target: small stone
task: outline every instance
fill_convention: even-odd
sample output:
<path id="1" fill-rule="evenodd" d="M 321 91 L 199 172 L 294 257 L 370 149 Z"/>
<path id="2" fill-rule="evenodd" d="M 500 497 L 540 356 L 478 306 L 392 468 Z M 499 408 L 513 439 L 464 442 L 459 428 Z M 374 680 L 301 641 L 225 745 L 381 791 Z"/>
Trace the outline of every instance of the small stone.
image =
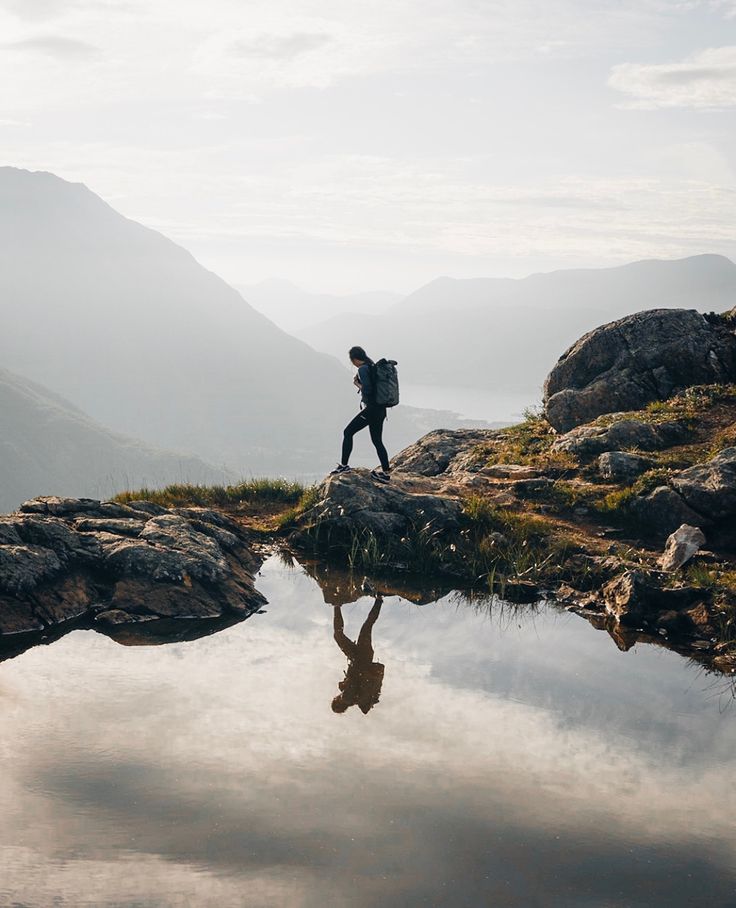
<path id="1" fill-rule="evenodd" d="M 493 464 L 482 468 L 480 472 L 491 478 L 519 480 L 524 479 L 533 479 L 539 477 L 539 471 L 528 466 L 517 464 Z"/>
<path id="2" fill-rule="evenodd" d="M 644 472 L 653 466 L 653 461 L 643 456 L 619 451 L 607 451 L 600 455 L 598 461 L 599 474 L 605 479 L 616 482 L 628 484 Z"/>
<path id="3" fill-rule="evenodd" d="M 665 571 L 675 571 L 687 562 L 705 543 L 706 539 L 704 534 L 700 528 L 683 523 L 675 532 L 670 535 L 667 541 L 664 552 L 659 561 L 660 568 Z"/>

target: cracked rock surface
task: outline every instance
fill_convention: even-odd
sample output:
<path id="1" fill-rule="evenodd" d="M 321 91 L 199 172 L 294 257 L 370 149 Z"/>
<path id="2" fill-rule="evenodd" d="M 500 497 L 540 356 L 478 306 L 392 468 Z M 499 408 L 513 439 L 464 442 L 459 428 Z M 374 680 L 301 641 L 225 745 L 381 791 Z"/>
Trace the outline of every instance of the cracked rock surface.
<path id="1" fill-rule="evenodd" d="M 44 630 L 74 619 L 120 625 L 162 618 L 190 619 L 244 617 L 259 609 L 266 599 L 254 589 L 253 577 L 259 565 L 240 526 L 219 513 L 203 508 L 165 509 L 149 502 L 134 502 L 130 505 L 86 499 L 61 498 L 50 496 L 27 501 L 18 512 L 0 517 L 0 638 L 20 633 Z"/>
<path id="2" fill-rule="evenodd" d="M 461 501 L 441 494 L 412 491 L 399 480 L 387 485 L 375 482 L 366 470 L 353 470 L 346 473 L 329 477 L 320 485 L 318 503 L 300 517 L 301 524 L 319 524 L 325 532 L 347 533 L 368 530 L 381 537 L 399 536 L 422 527 L 438 528 L 444 531 L 458 528 L 462 509 Z"/>
<path id="3" fill-rule="evenodd" d="M 713 321 L 694 310 L 672 309 L 655 309 L 634 314 L 602 326 L 586 334 L 562 355 L 545 381 L 544 396 L 546 417 L 556 430 L 565 432 L 602 414 L 640 409 L 651 401 L 666 399 L 679 389 L 699 384 L 735 381 L 736 373 L 736 341 L 732 329 L 718 321 Z"/>

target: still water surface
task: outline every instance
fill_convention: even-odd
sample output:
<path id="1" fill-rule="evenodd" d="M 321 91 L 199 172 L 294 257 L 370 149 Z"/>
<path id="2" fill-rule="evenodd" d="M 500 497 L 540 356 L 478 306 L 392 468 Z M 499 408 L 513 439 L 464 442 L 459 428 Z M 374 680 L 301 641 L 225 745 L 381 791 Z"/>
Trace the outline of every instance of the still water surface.
<path id="1" fill-rule="evenodd" d="M 1 758 L 0 763 L 0 904 L 31 906 L 403 906 L 407 905 L 536 907 L 736 906 L 735 816 L 736 718 L 727 689 L 675 654 L 642 644 L 625 654 L 579 617 L 547 607 L 521 610 L 475 608 L 449 597 L 422 607 L 391 597 L 377 610 L 368 597 L 334 610 L 311 577 L 272 558 L 264 567 L 258 583 L 270 602 L 266 613 L 198 641 L 157 646 L 122 646 L 92 631 L 77 631 L 49 646 L 39 646 L 0 665 Z"/>

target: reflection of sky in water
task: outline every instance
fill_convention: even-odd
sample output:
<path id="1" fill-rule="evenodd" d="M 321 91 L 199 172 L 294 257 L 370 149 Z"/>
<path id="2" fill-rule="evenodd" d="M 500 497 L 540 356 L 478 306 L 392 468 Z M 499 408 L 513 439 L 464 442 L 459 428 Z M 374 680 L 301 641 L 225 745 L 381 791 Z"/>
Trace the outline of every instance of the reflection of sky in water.
<path id="1" fill-rule="evenodd" d="M 0 666 L 1 742 L 0 904 L 38 905 L 355 906 L 647 906 L 736 905 L 733 774 L 736 757 L 736 714 L 722 707 L 707 678 L 677 655 L 641 645 L 625 655 L 582 619 L 553 610 L 494 618 L 448 600 L 421 608 L 388 598 L 372 633 L 376 656 L 386 667 L 380 702 L 366 717 L 355 708 L 336 716 L 329 707 L 347 663 L 332 637 L 332 613 L 313 580 L 270 562 L 259 581 L 270 602 L 267 613 L 200 641 L 159 647 L 124 647 L 91 632 L 76 632 L 49 647 L 38 647 Z M 356 636 L 371 601 L 343 606 L 347 635 Z"/>

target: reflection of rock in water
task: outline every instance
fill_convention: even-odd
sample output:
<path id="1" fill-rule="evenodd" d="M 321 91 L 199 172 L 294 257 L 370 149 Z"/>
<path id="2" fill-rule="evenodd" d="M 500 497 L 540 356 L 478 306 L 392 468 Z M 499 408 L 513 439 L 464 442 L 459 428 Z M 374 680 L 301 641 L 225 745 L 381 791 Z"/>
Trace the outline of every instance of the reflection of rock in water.
<path id="1" fill-rule="evenodd" d="M 259 561 L 252 551 L 241 527 L 221 514 L 204 508 L 165 509 L 149 502 L 134 502 L 131 506 L 88 499 L 64 499 L 48 497 L 26 502 L 18 513 L 0 517 L 0 651 L 6 658 L 40 642 L 50 642 L 75 627 L 94 627 L 122 643 L 130 644 L 195 639 L 248 617 L 266 601 L 252 583 Z"/>
<path id="2" fill-rule="evenodd" d="M 539 596 L 524 597 L 524 583 L 509 584 L 504 600 L 484 589 L 459 589 L 449 586 L 428 586 L 418 577 L 404 574 L 396 576 L 384 575 L 367 577 L 329 563 L 300 558 L 298 562 L 303 568 L 320 586 L 325 602 L 330 605 L 340 605 L 355 602 L 366 596 L 396 596 L 419 605 L 430 604 L 453 592 L 458 604 L 489 610 L 490 615 L 507 614 L 509 610 L 518 615 L 521 609 L 526 614 L 538 609 Z M 635 643 L 645 643 L 668 649 L 688 658 L 719 674 L 731 674 L 736 670 L 736 666 L 730 653 L 689 638 L 666 634 L 658 626 L 647 629 L 623 626 L 605 612 L 602 595 L 599 591 L 589 593 L 583 606 L 573 600 L 556 602 L 552 598 L 544 600 L 549 607 L 572 612 L 585 619 L 596 628 L 607 632 L 616 646 L 623 651 L 631 649 Z"/>
<path id="3" fill-rule="evenodd" d="M 227 618 L 181 619 L 166 618 L 109 626 L 95 624 L 95 630 L 108 636 L 120 645 L 129 646 L 146 646 L 159 645 L 177 642 L 187 642 L 199 639 L 221 631 L 242 621 L 243 617 L 232 616 Z"/>
<path id="4" fill-rule="evenodd" d="M 422 578 L 401 574 L 393 575 L 367 576 L 333 564 L 300 557 L 299 562 L 308 575 L 316 581 L 322 591 L 325 603 L 331 605 L 341 605 L 354 602 L 366 596 L 397 596 L 418 605 L 434 602 L 453 591 L 453 585 L 439 585 L 434 577 L 431 583 L 422 582 Z"/>
<path id="5" fill-rule="evenodd" d="M 335 641 L 348 660 L 348 667 L 343 681 L 339 682 L 340 693 L 332 700 L 332 710 L 337 713 L 345 712 L 350 706 L 357 705 L 365 715 L 379 701 L 384 673 L 384 664 L 373 661 L 372 629 L 380 614 L 382 603 L 381 597 L 377 596 L 355 642 L 349 639 L 344 631 L 344 622 L 340 605 L 335 605 L 333 628 Z"/>
<path id="6" fill-rule="evenodd" d="M 48 645 L 57 641 L 73 630 L 84 628 L 92 629 L 108 637 L 123 646 L 153 646 L 179 642 L 189 642 L 211 635 L 249 618 L 252 612 L 242 617 L 190 619 L 152 618 L 147 619 L 131 618 L 127 624 L 107 625 L 102 622 L 89 622 L 79 621 L 69 622 L 43 633 L 30 633 L 0 637 L 0 662 L 14 658 L 26 651 L 38 646 Z"/>

